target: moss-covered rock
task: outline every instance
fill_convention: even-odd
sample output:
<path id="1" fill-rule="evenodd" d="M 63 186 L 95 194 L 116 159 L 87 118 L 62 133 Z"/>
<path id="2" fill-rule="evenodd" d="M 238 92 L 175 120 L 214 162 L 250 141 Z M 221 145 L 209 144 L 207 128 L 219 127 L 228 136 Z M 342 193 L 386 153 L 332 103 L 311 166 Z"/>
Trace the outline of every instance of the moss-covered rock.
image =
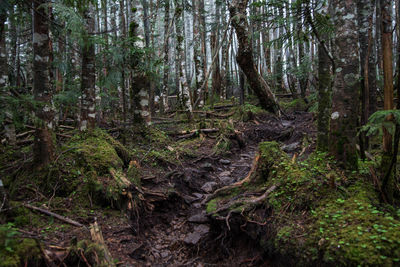
<path id="1" fill-rule="evenodd" d="M 284 255 L 292 263 L 307 265 L 317 264 L 351 266 L 363 265 L 370 266 L 390 266 L 398 264 L 400 252 L 400 212 L 395 212 L 392 206 L 380 206 L 378 196 L 370 182 L 358 173 L 345 173 L 335 167 L 335 163 L 324 153 L 314 153 L 305 162 L 293 163 L 275 142 L 260 143 L 258 160 L 250 176 L 241 182 L 217 191 L 213 197 L 208 201 L 207 212 L 213 218 L 222 222 L 221 227 L 226 227 L 227 223 L 233 231 L 245 231 L 249 237 L 257 241 L 264 250 L 270 253 Z"/>

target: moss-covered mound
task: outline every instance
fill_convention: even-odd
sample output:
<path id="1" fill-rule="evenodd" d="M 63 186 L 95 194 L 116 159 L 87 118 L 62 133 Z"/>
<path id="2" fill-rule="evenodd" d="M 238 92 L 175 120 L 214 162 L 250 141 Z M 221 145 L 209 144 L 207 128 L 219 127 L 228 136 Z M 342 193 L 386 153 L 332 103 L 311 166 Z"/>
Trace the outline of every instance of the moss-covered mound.
<path id="1" fill-rule="evenodd" d="M 19 175 L 16 180 L 9 181 L 12 197 L 17 200 L 21 197 L 26 198 L 21 192 L 28 194 L 36 194 L 38 193 L 56 200 L 62 198 L 69 199 L 76 202 L 80 207 L 92 205 L 109 206 L 124 209 L 127 205 L 127 201 L 131 201 L 140 191 L 140 179 L 137 167 L 132 155 L 124 146 L 102 130 L 97 129 L 89 132 L 81 133 L 74 135 L 69 142 L 64 145 L 57 155 L 55 160 L 51 165 L 44 169 L 32 172 L 28 170 L 24 173 Z"/>
<path id="2" fill-rule="evenodd" d="M 310 105 L 306 103 L 304 99 L 300 98 L 296 99 L 295 99 L 289 102 L 285 101 L 282 101 L 280 104 L 284 111 L 288 112 L 301 111 L 306 111 L 308 110 Z"/>
<path id="3" fill-rule="evenodd" d="M 400 211 L 396 211 L 390 206 L 381 206 L 378 196 L 370 182 L 359 174 L 346 174 L 335 168 L 335 164 L 324 154 L 313 154 L 304 162 L 294 163 L 280 149 L 277 142 L 260 143 L 259 153 L 251 174 L 241 182 L 217 191 L 208 202 L 207 211 L 215 221 L 220 221 L 219 225 L 232 231 L 243 231 L 260 244 L 267 253 L 286 256 L 289 262 L 304 265 L 332 265 L 355 266 L 359 265 L 376 266 L 388 266 L 397 265 L 400 257 Z"/>

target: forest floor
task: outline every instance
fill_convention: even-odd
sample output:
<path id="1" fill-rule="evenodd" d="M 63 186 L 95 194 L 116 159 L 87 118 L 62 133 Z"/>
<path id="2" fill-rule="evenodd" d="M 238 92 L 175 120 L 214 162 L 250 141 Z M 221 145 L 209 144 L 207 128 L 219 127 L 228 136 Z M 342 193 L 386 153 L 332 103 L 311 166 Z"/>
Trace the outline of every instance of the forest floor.
<path id="1" fill-rule="evenodd" d="M 207 108 L 191 115 L 182 113 L 156 118 L 151 126 L 122 128 L 120 122 L 114 122 L 89 132 L 80 133 L 71 124 L 60 127 L 56 135 L 58 143 L 55 161 L 46 168 L 36 169 L 32 165 L 32 147 L 34 130 L 19 133 L 19 148 L 2 146 L 0 173 L 9 194 L 9 208 L 0 208 L 0 266 L 234 266 L 341 265 L 398 266 L 400 249 L 400 208 L 380 202 L 376 171 L 379 167 L 379 149 L 369 157 L 376 159 L 359 163 L 359 171 L 349 172 L 326 153 L 315 152 L 316 120 L 314 113 L 304 111 L 311 108 L 296 100 L 283 105 L 287 114 L 279 118 L 253 105 L 236 106 L 231 103 L 224 103 L 211 111 Z"/>
<path id="2" fill-rule="evenodd" d="M 170 143 L 157 144 L 157 140 L 141 143 L 137 140 L 126 146 L 142 152 L 137 154 L 142 189 L 147 192 L 144 201 L 149 209 L 138 214 L 134 223 L 121 211 L 92 205 L 92 199 L 89 195 L 90 208 L 81 208 L 75 204 L 75 200 L 70 198 L 58 198 L 55 191 L 48 197 L 41 193 L 40 187 L 34 187 L 36 198 L 24 196 L 24 189 L 20 192 L 14 205 L 18 207 L 39 200 L 36 204 L 57 213 L 65 214 L 69 217 L 85 225 L 97 220 L 103 234 L 105 243 L 119 266 L 258 266 L 262 263 L 267 267 L 269 260 L 265 258 L 260 247 L 243 234 L 229 239 L 215 228 L 206 213 L 205 199 L 219 188 L 237 182 L 247 176 L 251 169 L 260 141 L 278 141 L 285 152 L 300 159 L 306 156 L 314 150 L 315 129 L 313 113 L 304 112 L 292 112 L 282 119 L 265 112 L 248 112 L 244 114 L 246 121 L 229 117 L 210 123 L 219 127 L 218 133 L 174 134 L 166 140 Z M 23 225 L 14 217 L 14 222 L 21 230 L 22 236 L 39 240 L 45 244 L 46 253 L 62 262 L 67 258 L 65 250 L 76 240 L 87 239 L 88 232 L 56 220 L 52 217 L 31 212 L 22 216 L 28 225 Z M 165 133 L 176 132 L 176 123 L 167 123 L 165 118 L 151 127 L 164 138 Z M 184 124 L 177 128 L 189 128 Z M 228 132 L 224 127 L 231 128 Z M 162 154 L 168 153 L 168 157 Z"/>
<path id="3" fill-rule="evenodd" d="M 312 114 L 304 112 L 291 113 L 287 119 L 280 120 L 272 115 L 264 113 L 256 116 L 251 121 L 238 123 L 234 126 L 236 131 L 241 133 L 244 143 L 234 142 L 229 151 L 219 155 L 212 152 L 217 139 L 203 137 L 190 144 L 189 149 L 196 152 L 189 158 L 182 158 L 179 164 L 168 173 L 160 173 L 159 169 L 148 166 L 142 167 L 146 177 L 143 186 L 157 192 L 164 192 L 163 188 L 172 187 L 176 189 L 176 194 L 169 198 L 155 203 L 155 210 L 141 219 L 145 224 L 137 235 L 129 237 L 129 226 L 125 225 L 126 229 L 119 227 L 104 227 L 104 235 L 112 254 L 126 264 L 156 266 L 260 266 L 261 261 L 266 265 L 268 261 L 263 256 L 262 251 L 243 235 L 228 244 L 224 244 L 224 237 L 219 232 L 214 232 L 210 221 L 206 214 L 204 199 L 218 188 L 238 181 L 246 177 L 251 169 L 254 157 L 257 152 L 259 142 L 275 140 L 281 142 L 282 146 L 291 156 L 295 153 L 305 156 L 314 149 L 313 144 L 315 133 Z"/>

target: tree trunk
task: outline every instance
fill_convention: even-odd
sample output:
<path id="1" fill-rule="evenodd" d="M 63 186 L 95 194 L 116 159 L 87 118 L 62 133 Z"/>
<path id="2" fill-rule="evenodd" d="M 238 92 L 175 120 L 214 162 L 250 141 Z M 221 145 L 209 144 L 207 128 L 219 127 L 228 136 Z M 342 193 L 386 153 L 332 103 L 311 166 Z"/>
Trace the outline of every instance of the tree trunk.
<path id="1" fill-rule="evenodd" d="M 251 88 L 258 98 L 262 107 L 267 110 L 276 114 L 280 113 L 280 109 L 274 95 L 263 78 L 258 72 L 254 63 L 252 47 L 249 38 L 246 11 L 248 0 L 234 0 L 229 9 L 231 16 L 231 24 L 235 29 L 239 45 L 238 52 L 236 59 L 240 67 L 243 71 Z"/>
<path id="2" fill-rule="evenodd" d="M 133 12 L 133 16 L 134 20 L 130 22 L 129 32 L 129 36 L 131 40 L 131 69 L 133 73 L 133 76 L 131 80 L 131 93 L 133 108 L 133 121 L 136 123 L 142 123 L 151 124 L 151 115 L 149 111 L 149 96 L 148 92 L 149 84 L 148 77 L 144 71 L 140 69 L 140 65 L 144 63 L 144 58 L 143 54 L 141 50 L 146 46 L 143 42 L 143 31 L 139 27 L 139 17 L 138 10 L 134 8 Z"/>
<path id="3" fill-rule="evenodd" d="M 189 89 L 186 77 L 186 59 L 184 45 L 183 27 L 184 19 L 184 12 L 182 0 L 174 0 L 176 11 L 175 10 L 176 15 L 175 30 L 177 34 L 176 39 L 176 56 L 175 60 L 179 62 L 178 67 L 177 73 L 179 82 L 179 86 L 177 89 L 179 95 L 178 104 L 181 108 L 186 109 L 190 109 L 189 98 Z"/>
<path id="4" fill-rule="evenodd" d="M 384 84 L 384 110 L 391 110 L 394 108 L 393 93 L 393 65 L 392 42 L 392 24 L 391 9 L 392 1 L 388 0 L 380 0 L 382 29 L 381 37 L 383 60 Z M 382 179 L 382 190 L 384 193 L 388 202 L 392 203 L 395 184 L 394 173 L 386 173 L 391 172 L 390 165 L 393 153 L 392 148 L 392 136 L 384 126 L 383 131 L 383 152 L 381 165 Z M 393 120 L 393 116 L 388 116 L 386 120 Z"/>
<path id="5" fill-rule="evenodd" d="M 359 92 L 360 85 L 359 78 L 358 37 L 356 18 L 356 3 L 353 1 L 332 0 L 334 12 L 333 17 L 333 23 L 336 27 L 335 38 L 334 42 L 335 46 L 334 57 L 337 61 L 335 70 L 336 74 L 334 80 L 332 99 L 332 109 L 329 140 L 331 153 L 349 169 L 358 169 L 358 160 L 356 150 L 356 140 L 358 120 Z M 354 19 L 347 19 L 350 17 Z"/>
<path id="6" fill-rule="evenodd" d="M 160 112 L 164 114 L 164 111 L 168 109 L 168 93 L 169 69 L 169 35 L 168 33 L 169 29 L 170 5 L 170 1 L 168 0 L 163 1 L 165 5 L 164 24 L 164 61 L 163 82 L 160 103 Z"/>
<path id="7" fill-rule="evenodd" d="M 375 90 L 376 82 L 376 70 L 374 62 L 373 51 L 372 28 L 373 12 L 375 5 L 375 1 L 365 0 L 357 2 L 358 23 L 359 33 L 360 53 L 361 75 L 362 80 L 361 87 L 361 118 L 360 122 L 361 126 L 366 124 L 370 115 L 370 90 Z M 364 151 L 368 149 L 368 139 L 364 134 L 360 134 L 360 140 L 361 156 L 364 157 Z"/>
<path id="8" fill-rule="evenodd" d="M 195 103 L 199 103 L 198 99 L 201 95 L 200 89 L 203 83 L 204 79 L 204 59 L 202 55 L 201 46 L 202 41 L 201 26 L 201 13 L 200 2 L 203 0 L 193 0 L 193 32 L 194 52 L 195 74 L 195 82 L 196 86 L 193 92 L 193 101 L 192 105 L 193 109 L 196 109 Z"/>
<path id="9" fill-rule="evenodd" d="M 45 0 L 39 0 L 33 2 L 33 47 L 33 87 L 34 99 L 42 104 L 35 110 L 35 114 L 38 119 L 37 121 L 34 145 L 34 161 L 37 167 L 41 167 L 50 163 L 54 156 L 54 147 L 52 135 L 54 112 L 51 102 L 53 91 L 50 85 L 49 76 L 49 58 L 50 54 L 49 39 L 49 29 L 47 13 L 45 5 L 48 2 Z"/>
<path id="10" fill-rule="evenodd" d="M 200 21 L 199 26 L 200 26 L 201 46 L 201 52 L 202 58 L 201 56 L 203 70 L 202 71 L 203 75 L 203 79 L 201 82 L 200 86 L 202 86 L 206 78 L 205 75 L 207 72 L 207 53 L 206 34 L 207 36 L 206 29 L 206 23 L 204 5 L 204 0 L 199 0 L 199 17 Z M 208 92 L 208 81 L 205 81 L 205 85 L 204 88 L 201 88 L 202 92 L 199 92 L 201 98 L 204 102 L 203 105 L 204 105 Z"/>
<path id="11" fill-rule="evenodd" d="M 149 5 L 148 0 L 142 0 L 143 12 L 143 22 L 145 37 L 145 43 L 146 47 L 149 51 L 147 54 L 148 58 L 146 61 L 148 68 L 151 73 L 153 73 L 154 69 L 153 71 L 152 57 L 154 57 L 154 52 L 150 50 L 151 33 L 149 19 Z M 150 115 L 153 116 L 155 115 L 155 106 L 154 102 L 155 92 L 155 85 L 154 78 L 151 78 L 149 82 L 149 87 L 148 91 L 149 97 L 149 105 Z"/>
<path id="12" fill-rule="evenodd" d="M 94 32 L 95 23 L 93 11 L 93 7 L 90 3 L 88 7 L 83 11 L 83 17 L 85 21 L 85 32 L 83 37 L 82 56 L 82 70 L 81 74 L 82 79 L 81 84 L 81 106 L 80 127 L 79 127 L 81 131 L 90 130 L 95 128 L 96 120 L 96 109 L 95 78 L 95 46 L 93 41 L 90 35 Z"/>
<path id="13" fill-rule="evenodd" d="M 317 149 L 320 151 L 328 151 L 329 143 L 329 121 L 331 90 L 331 63 L 328 55 L 320 43 L 318 50 L 318 82 L 318 115 L 317 128 L 318 132 L 317 137 Z"/>

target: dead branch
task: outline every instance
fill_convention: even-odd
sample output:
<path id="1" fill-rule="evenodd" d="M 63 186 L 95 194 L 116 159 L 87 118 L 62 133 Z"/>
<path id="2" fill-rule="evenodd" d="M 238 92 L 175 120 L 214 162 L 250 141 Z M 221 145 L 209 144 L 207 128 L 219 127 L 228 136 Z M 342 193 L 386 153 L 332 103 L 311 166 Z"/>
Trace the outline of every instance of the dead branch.
<path id="1" fill-rule="evenodd" d="M 72 225 L 78 227 L 84 227 L 84 225 L 80 223 L 68 218 L 55 213 L 50 211 L 49 210 L 33 206 L 29 204 L 23 204 L 23 206 L 32 210 L 38 211 L 44 214 L 51 216 L 64 222 Z"/>

